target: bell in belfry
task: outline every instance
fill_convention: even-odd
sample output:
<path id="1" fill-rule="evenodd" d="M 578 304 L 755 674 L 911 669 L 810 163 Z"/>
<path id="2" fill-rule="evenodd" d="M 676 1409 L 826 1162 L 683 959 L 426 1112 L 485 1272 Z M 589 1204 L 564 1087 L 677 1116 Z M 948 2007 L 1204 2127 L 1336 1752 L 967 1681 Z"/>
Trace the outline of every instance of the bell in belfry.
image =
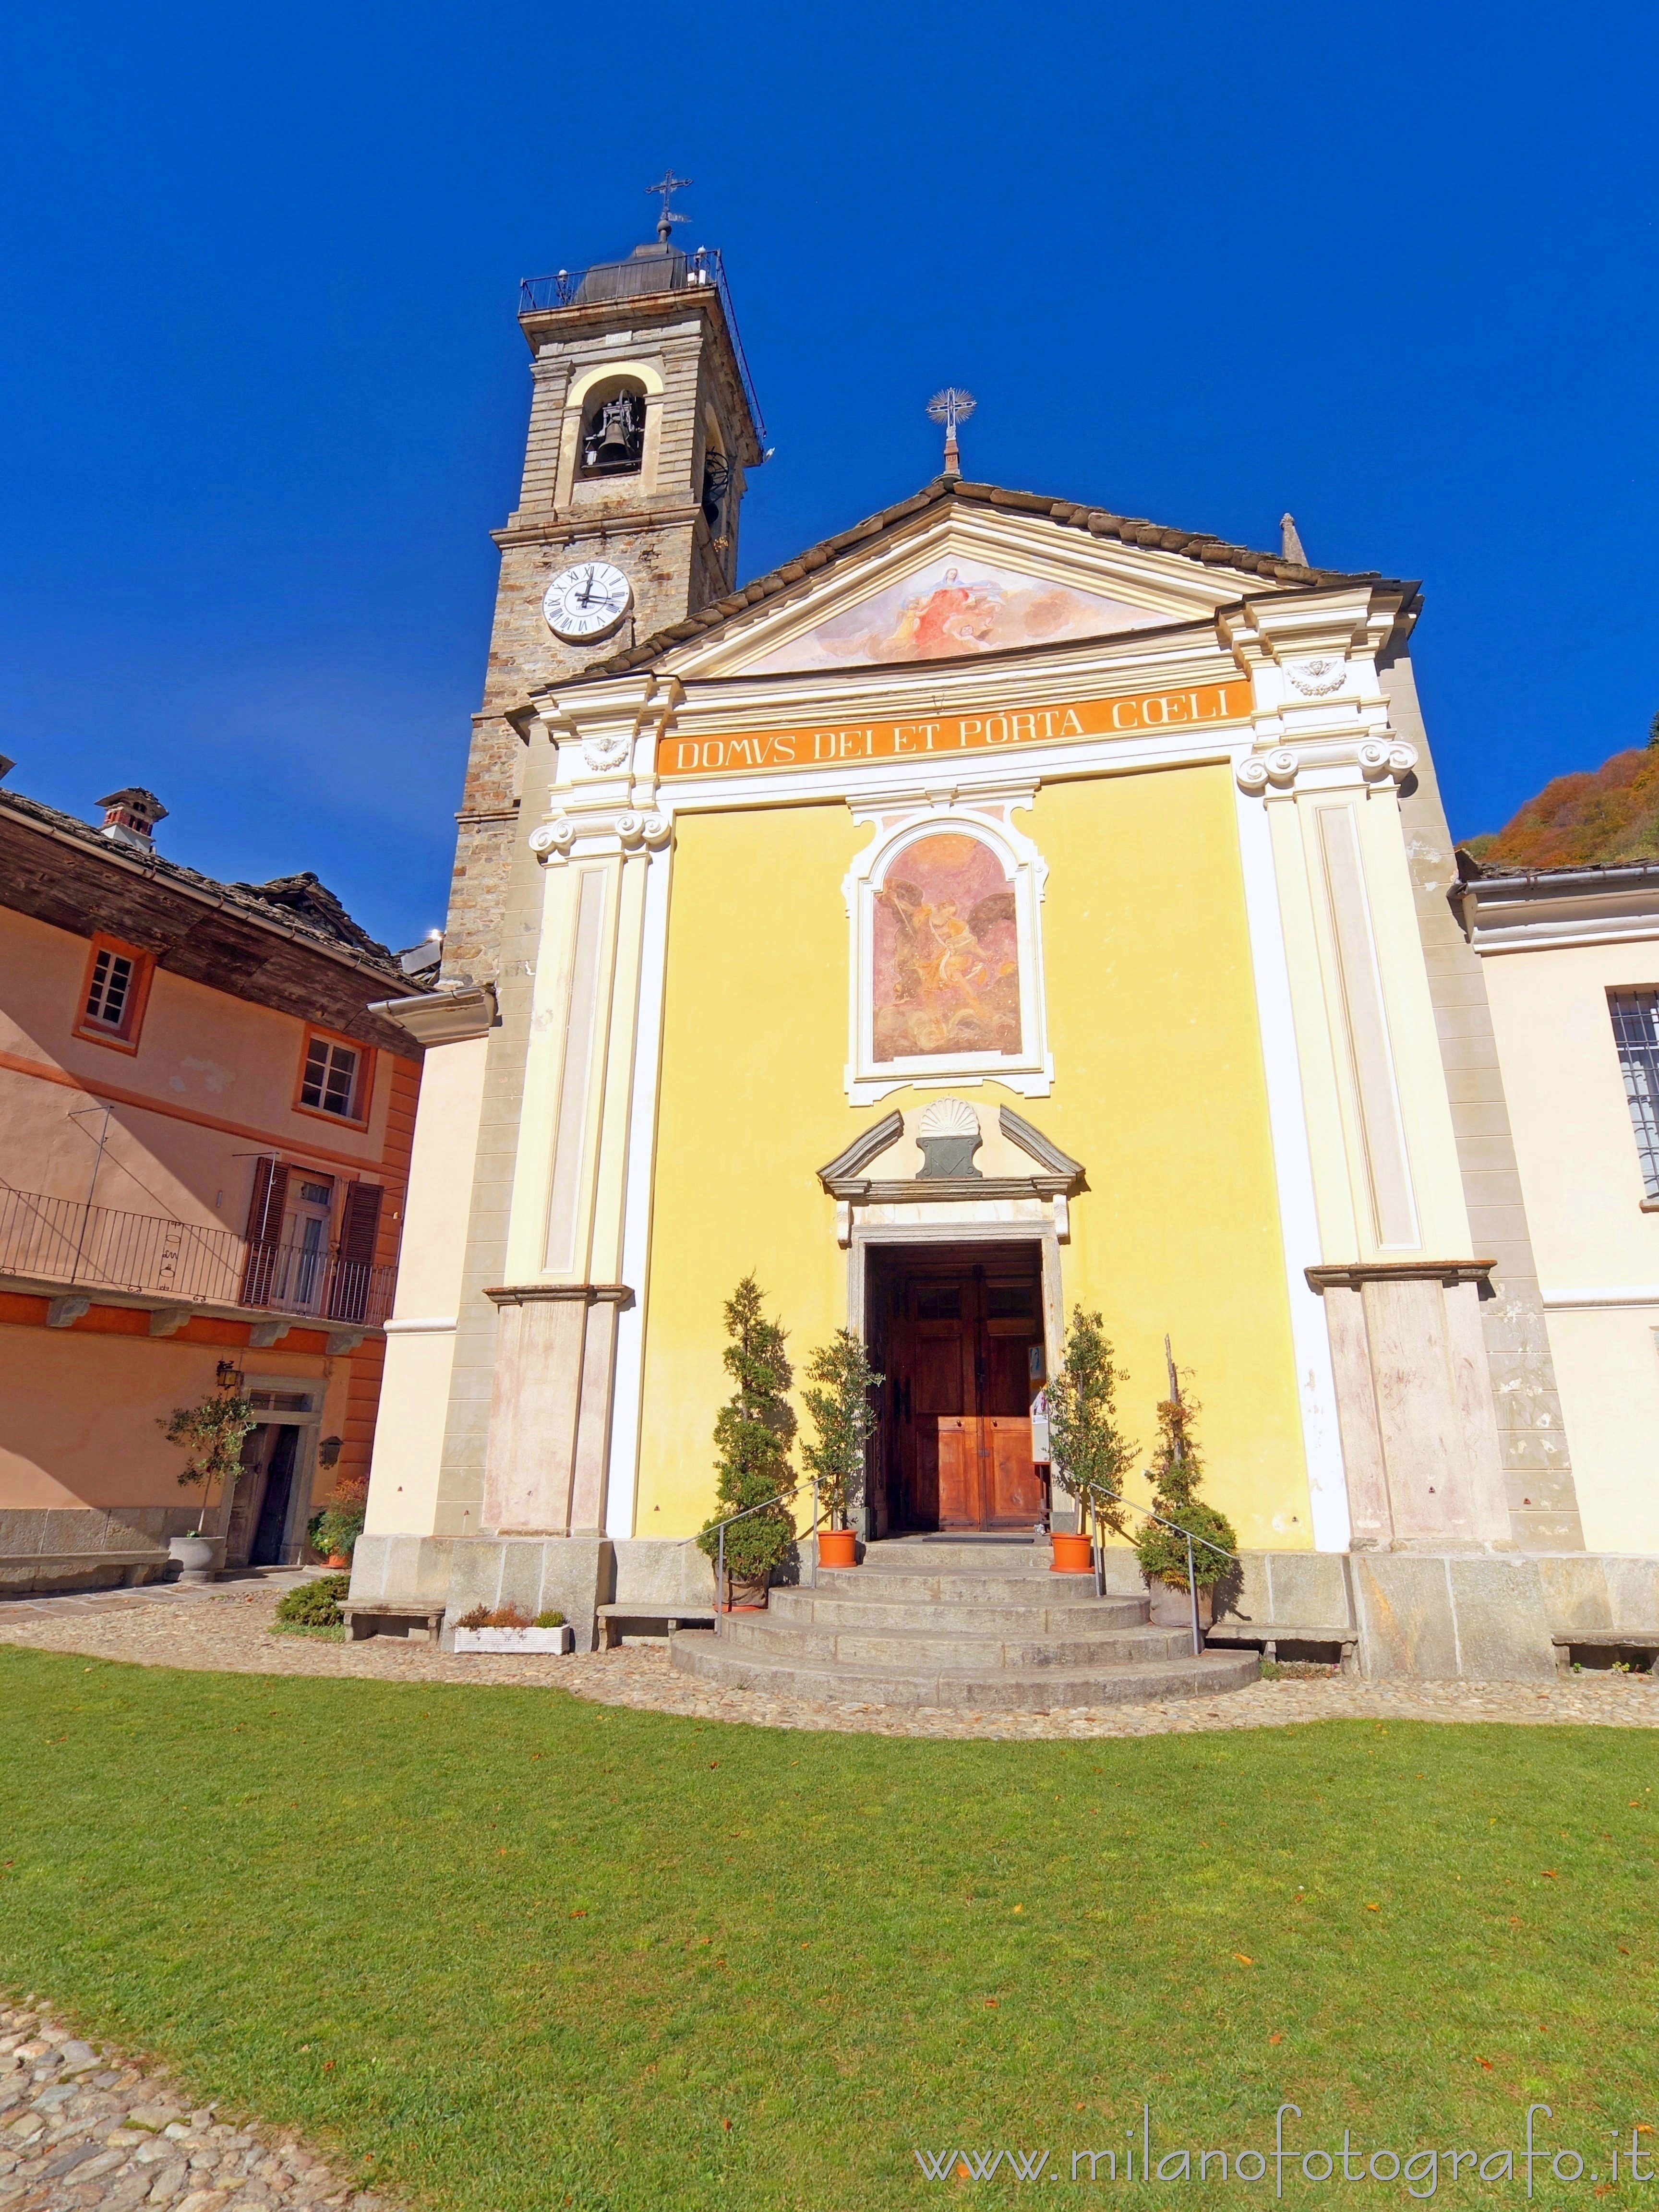
<path id="1" fill-rule="evenodd" d="M 642 441 L 642 410 L 633 394 L 625 392 L 602 404 L 598 422 L 586 438 L 586 465 L 597 472 L 621 472 L 639 466 Z"/>

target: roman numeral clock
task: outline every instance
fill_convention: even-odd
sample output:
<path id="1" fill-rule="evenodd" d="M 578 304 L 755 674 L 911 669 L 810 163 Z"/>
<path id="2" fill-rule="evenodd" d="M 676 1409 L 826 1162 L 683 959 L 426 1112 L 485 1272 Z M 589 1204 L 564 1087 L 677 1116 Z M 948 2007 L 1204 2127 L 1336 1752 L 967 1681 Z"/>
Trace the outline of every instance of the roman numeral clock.
<path id="1" fill-rule="evenodd" d="M 567 642 L 583 643 L 596 640 L 618 627 L 632 605 L 632 587 L 626 574 L 613 564 L 601 560 L 590 560 L 571 566 L 555 576 L 545 592 L 542 605 L 545 619 L 555 635 Z"/>

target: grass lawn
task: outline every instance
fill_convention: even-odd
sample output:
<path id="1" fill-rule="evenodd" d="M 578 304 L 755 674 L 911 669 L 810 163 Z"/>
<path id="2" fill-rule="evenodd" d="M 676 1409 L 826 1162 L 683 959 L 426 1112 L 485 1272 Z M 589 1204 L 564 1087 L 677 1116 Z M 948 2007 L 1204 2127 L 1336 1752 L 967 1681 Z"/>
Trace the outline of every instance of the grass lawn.
<path id="1" fill-rule="evenodd" d="M 1073 2152 L 1137 2147 L 1149 2103 L 1155 2162 L 1178 2147 L 1272 2150 L 1275 2107 L 1299 2104 L 1285 2139 L 1300 2151 L 1353 2141 L 1352 2180 L 1317 2184 L 1285 2167 L 1287 2201 L 1407 2195 L 1407 2181 L 1360 2180 L 1371 2151 L 1519 2147 L 1529 2101 L 1554 2106 L 1538 2141 L 1583 2154 L 1587 2174 L 1575 2188 L 1537 2168 L 1534 2203 L 1587 2200 L 1608 2175 L 1612 2132 L 1656 2121 L 1655 1735 L 1645 1731 L 1353 1723 L 1104 1743 L 949 1743 L 705 1725 L 531 1691 L 167 1672 L 0 1647 L 0 1984 L 40 1992 L 83 2026 L 167 2057 L 201 2090 L 337 2148 L 379 2192 L 430 2207 L 792 2208 L 848 2212 L 950 2198 L 913 2153 L 1047 2151 L 1066 2202 L 1111 2203 L 1127 2185 L 1070 2179 Z M 1269 2198 L 1273 2165 L 1261 2181 L 1155 2182 L 1141 2203 Z M 1523 2202 L 1522 2182 L 1450 2180 L 1440 2166 L 1439 2203 Z M 1020 2193 L 1007 2162 L 971 2195 Z"/>

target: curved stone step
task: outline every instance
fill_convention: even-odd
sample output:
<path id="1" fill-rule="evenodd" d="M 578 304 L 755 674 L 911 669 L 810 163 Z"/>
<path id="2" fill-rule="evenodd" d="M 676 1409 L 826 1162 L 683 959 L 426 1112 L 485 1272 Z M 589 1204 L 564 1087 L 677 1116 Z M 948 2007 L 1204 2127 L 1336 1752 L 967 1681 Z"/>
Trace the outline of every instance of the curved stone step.
<path id="1" fill-rule="evenodd" d="M 1044 1568 L 1023 1574 L 941 1571 L 912 1572 L 887 1568 L 859 1567 L 851 1569 L 819 1569 L 817 1589 L 819 1594 L 880 1598 L 885 1601 L 1031 1604 L 1098 1602 L 1092 1575 L 1056 1574 Z"/>
<path id="2" fill-rule="evenodd" d="M 717 1686 L 841 1705 L 858 1703 L 902 1707 L 927 1706 L 963 1710 L 1043 1711 L 1217 1694 L 1243 1687 L 1260 1675 L 1257 1654 L 1212 1654 L 1146 1665 L 1103 1668 L 1089 1672 L 1012 1669 L 994 1673 L 963 1673 L 941 1668 L 885 1669 L 821 1663 L 797 1663 L 742 1654 L 730 1643 L 708 1631 L 677 1631 L 670 1638 L 672 1665 Z"/>
<path id="3" fill-rule="evenodd" d="M 1190 1632 L 1152 1627 L 1109 1628 L 1054 1637 L 951 1632 L 934 1625 L 919 1607 L 903 1626 L 864 1629 L 797 1625 L 755 1616 L 727 1616 L 724 1640 L 734 1651 L 793 1664 L 830 1664 L 910 1671 L 933 1666 L 956 1672 L 1112 1668 L 1191 1656 Z"/>
<path id="4" fill-rule="evenodd" d="M 855 1595 L 821 1587 L 817 1591 L 806 1586 L 774 1588 L 769 1594 L 768 1611 L 770 1617 L 792 1626 L 864 1629 L 906 1628 L 925 1623 L 942 1632 L 1041 1638 L 1047 1635 L 1097 1633 L 1108 1629 L 1131 1629 L 1146 1626 L 1151 1612 L 1147 1598 L 1108 1597 L 1085 1606 L 1074 1602 L 1049 1606 L 1041 1601 L 1046 1592 L 1036 1591 L 1030 1602 L 973 1603 L 883 1597 L 865 1588 Z"/>

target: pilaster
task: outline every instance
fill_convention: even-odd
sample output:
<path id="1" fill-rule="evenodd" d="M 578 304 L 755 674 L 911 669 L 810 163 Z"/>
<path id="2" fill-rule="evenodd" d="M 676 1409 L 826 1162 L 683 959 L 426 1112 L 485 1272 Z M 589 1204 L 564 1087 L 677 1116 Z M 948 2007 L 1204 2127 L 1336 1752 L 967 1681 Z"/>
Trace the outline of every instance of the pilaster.
<path id="1" fill-rule="evenodd" d="M 1325 1296 L 1355 1547 L 1491 1546 L 1511 1541 L 1478 1301 L 1489 1265 L 1474 1250 L 1429 985 L 1424 969 L 1399 793 L 1418 768 L 1419 752 L 1393 729 L 1376 659 L 1410 614 L 1401 586 L 1358 588 L 1255 602 L 1218 617 L 1219 630 L 1255 687 L 1253 744 L 1236 769 L 1239 787 L 1267 807 L 1281 912 L 1324 1264 L 1307 1271 L 1310 1289 Z"/>
<path id="2" fill-rule="evenodd" d="M 500 1533 L 594 1534 L 605 1522 L 618 1314 L 634 1303 L 635 1289 L 621 1279 L 647 873 L 667 862 L 672 823 L 655 809 L 654 738 L 674 690 L 643 674 L 537 698 L 530 744 L 552 768 L 540 821 L 526 842 L 539 874 L 536 955 L 500 1281 L 485 1292 L 501 1316 L 483 1487 L 485 1526 Z"/>

